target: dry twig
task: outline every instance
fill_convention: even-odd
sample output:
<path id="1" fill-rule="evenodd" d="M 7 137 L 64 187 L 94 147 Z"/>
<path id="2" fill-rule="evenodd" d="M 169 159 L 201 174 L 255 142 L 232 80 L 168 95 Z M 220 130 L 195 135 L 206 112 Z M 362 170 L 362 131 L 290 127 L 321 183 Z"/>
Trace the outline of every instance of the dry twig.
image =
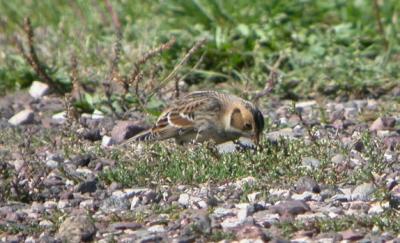
<path id="1" fill-rule="evenodd" d="M 131 75 L 130 76 L 129 83 L 135 85 L 135 92 L 138 96 L 139 88 L 139 82 L 141 79 L 142 74 L 141 67 L 144 64 L 150 59 L 154 57 L 162 52 L 166 50 L 168 50 L 175 44 L 176 40 L 174 37 L 172 39 L 167 42 L 145 53 L 134 65 L 133 71 Z"/>
<path id="2" fill-rule="evenodd" d="M 104 0 L 106 6 L 108 11 L 109 11 L 110 15 L 111 15 L 114 26 L 118 32 L 119 31 L 121 30 L 121 24 L 119 18 L 117 14 L 114 10 L 112 6 L 112 5 L 109 0 Z"/>
<path id="3" fill-rule="evenodd" d="M 388 41 L 386 38 L 384 29 L 383 24 L 381 18 L 379 5 L 378 0 L 373 0 L 373 5 L 375 17 L 377 23 L 378 31 L 380 34 L 381 35 L 385 50 L 387 51 L 389 46 Z"/>
<path id="4" fill-rule="evenodd" d="M 306 130 L 308 135 L 310 138 L 311 142 L 318 146 L 319 146 L 318 139 L 318 138 L 312 130 L 312 126 L 304 120 L 303 116 L 303 112 L 301 108 L 296 108 L 295 104 L 293 101 L 293 105 L 292 109 L 294 114 L 298 116 L 300 121 L 302 125 Z"/>
<path id="5" fill-rule="evenodd" d="M 189 72 L 188 72 L 180 78 L 176 78 L 175 81 L 175 98 L 179 98 L 180 94 L 180 92 L 179 83 L 185 79 L 192 71 L 196 70 L 203 60 L 206 52 L 203 52 L 199 59 Z"/>
<path id="6" fill-rule="evenodd" d="M 119 70 L 118 65 L 120 60 L 121 48 L 122 32 L 117 29 L 116 34 L 116 40 L 114 44 L 113 53 L 114 54 L 110 64 L 110 69 L 108 77 L 102 83 L 105 95 L 107 100 L 106 103 L 112 112 L 114 116 L 119 117 L 113 105 L 112 104 L 112 94 L 113 92 L 111 82 L 113 80 L 121 80 L 122 78 L 119 73 Z M 124 83 L 123 80 L 122 83 Z"/>
<path id="7" fill-rule="evenodd" d="M 153 91 L 148 97 L 149 98 L 150 98 L 166 85 L 169 81 L 175 78 L 179 69 L 185 64 L 192 55 L 206 43 L 207 39 L 205 38 L 203 38 L 195 43 L 192 48 L 191 48 L 174 68 L 167 76 L 167 77 L 163 79 L 160 83 L 158 87 L 156 87 Z"/>
<path id="8" fill-rule="evenodd" d="M 161 84 L 164 84 L 173 79 L 177 72 L 187 61 L 207 40 L 208 39 L 204 38 L 196 42 L 193 46 L 185 55 L 181 60 L 174 68 L 170 74 L 163 80 L 162 79 Z"/>
<path id="9" fill-rule="evenodd" d="M 284 59 L 287 57 L 282 54 L 280 54 L 279 57 L 272 67 L 268 67 L 270 71 L 269 77 L 263 90 L 257 93 L 253 99 L 254 104 L 255 103 L 258 103 L 258 100 L 263 97 L 267 95 L 272 91 L 275 86 L 277 82 L 279 77 L 278 72 L 279 67 Z"/>
<path id="10" fill-rule="evenodd" d="M 24 58 L 31 66 L 39 77 L 53 88 L 60 92 L 64 92 L 62 88 L 58 83 L 54 81 L 46 71 L 45 65 L 40 61 L 36 52 L 34 41 L 34 31 L 32 27 L 30 19 L 28 17 L 24 19 L 24 31 L 27 37 L 27 42 L 29 49 L 28 53 L 23 46 L 22 42 L 17 38 L 14 39 L 18 49 Z"/>
<path id="11" fill-rule="evenodd" d="M 72 87 L 71 94 L 72 98 L 75 98 L 79 100 L 82 100 L 82 95 L 80 91 L 81 91 L 81 86 L 79 82 L 78 73 L 78 64 L 77 59 L 75 54 L 72 54 L 71 59 L 71 72 L 70 79 L 71 77 Z"/>

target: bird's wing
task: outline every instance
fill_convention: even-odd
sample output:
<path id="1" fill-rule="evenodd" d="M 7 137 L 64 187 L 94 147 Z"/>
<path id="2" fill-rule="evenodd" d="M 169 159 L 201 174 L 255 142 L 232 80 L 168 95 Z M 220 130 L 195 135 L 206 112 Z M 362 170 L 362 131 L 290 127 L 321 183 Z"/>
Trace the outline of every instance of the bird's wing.
<path id="1" fill-rule="evenodd" d="M 168 109 L 161 115 L 153 128 L 152 127 L 153 132 L 162 134 L 163 133 L 169 133 L 173 131 L 183 134 L 187 131 L 195 131 L 197 128 L 199 120 L 202 116 L 207 115 L 212 115 L 218 112 L 219 102 L 217 99 L 204 96 L 203 97 L 197 96 L 196 97 L 186 96 L 184 99 L 177 101 L 172 107 Z M 171 136 L 175 136 L 179 134 L 174 134 Z"/>
<path id="2" fill-rule="evenodd" d="M 200 123 L 204 117 L 210 117 L 211 119 L 215 118 L 221 109 L 221 100 L 216 97 L 214 92 L 209 92 L 195 92 L 187 95 L 181 99 L 176 101 L 167 109 L 162 113 L 153 127 L 146 131 L 142 132 L 127 140 L 124 144 L 134 141 L 143 141 L 162 140 L 183 135 L 189 132 L 196 132 Z"/>

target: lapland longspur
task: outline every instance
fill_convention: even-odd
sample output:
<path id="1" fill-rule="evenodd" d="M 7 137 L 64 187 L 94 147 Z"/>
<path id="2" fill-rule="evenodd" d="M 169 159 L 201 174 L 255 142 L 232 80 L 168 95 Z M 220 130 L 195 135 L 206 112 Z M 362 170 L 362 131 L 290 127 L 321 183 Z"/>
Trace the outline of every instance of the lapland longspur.
<path id="1" fill-rule="evenodd" d="M 251 138 L 257 145 L 264 126 L 264 118 L 259 109 L 250 102 L 236 96 L 228 94 L 212 91 L 197 91 L 188 94 L 175 102 L 162 113 L 153 127 L 127 140 L 124 144 L 134 141 L 147 141 L 162 140 L 171 138 L 175 138 L 176 142 L 180 144 L 191 142 L 203 142 L 207 140 L 213 140 L 218 144 L 244 137 Z"/>

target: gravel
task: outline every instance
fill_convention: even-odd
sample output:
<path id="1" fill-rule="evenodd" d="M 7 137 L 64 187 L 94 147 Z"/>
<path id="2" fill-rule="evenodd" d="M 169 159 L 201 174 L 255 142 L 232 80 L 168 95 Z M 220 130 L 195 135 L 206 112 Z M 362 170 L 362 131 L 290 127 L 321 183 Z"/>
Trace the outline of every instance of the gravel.
<path id="1" fill-rule="evenodd" d="M 146 128 L 140 119 L 132 121 L 117 121 L 98 111 L 81 116 L 78 120 L 82 127 L 67 138 L 72 140 L 71 147 L 61 147 L 61 137 L 50 137 L 38 142 L 27 133 L 37 130 L 44 132 L 52 131 L 65 132 L 65 111 L 60 112 L 58 101 L 53 108 L 48 103 L 47 89 L 41 90 L 42 85 L 35 82 L 29 91 L 31 96 L 24 105 L 19 101 L 1 102 L 9 105 L 0 107 L 0 114 L 9 114 L 8 119 L 2 119 L 1 128 L 16 126 L 27 139 L 11 146 L 12 150 L 3 152 L 9 141 L 0 141 L 0 169 L 14 172 L 0 178 L 0 186 L 8 182 L 4 195 L 11 199 L 0 203 L 0 229 L 13 229 L 0 237 L 0 242 L 60 242 L 68 240 L 72 242 L 90 241 L 105 242 L 112 240 L 118 242 L 207 242 L 219 237 L 245 242 L 279 241 L 292 240 L 296 242 L 375 241 L 391 240 L 396 237 L 373 224 L 357 229 L 346 228 L 341 220 L 357 217 L 383 217 L 387 211 L 400 208 L 399 146 L 400 142 L 399 115 L 388 114 L 384 117 L 364 117 L 366 112 L 376 112 L 382 108 L 382 100 L 354 100 L 325 103 L 326 121 L 319 121 L 316 115 L 320 110 L 320 104 L 313 101 L 296 102 L 296 109 L 300 110 L 308 123 L 303 125 L 298 116 L 289 113 L 290 102 L 275 101 L 263 108 L 273 124 L 263 135 L 267 143 L 261 152 L 272 157 L 274 146 L 286 151 L 285 156 L 293 156 L 293 164 L 281 164 L 281 158 L 276 158 L 276 163 L 261 164 L 260 169 L 274 170 L 276 174 L 261 176 L 248 173 L 234 180 L 215 180 L 209 177 L 205 183 L 170 183 L 169 178 L 146 178 L 147 184 L 125 183 L 122 177 L 131 175 L 115 175 L 120 181 L 115 183 L 106 171 L 122 165 L 134 170 L 140 168 L 126 159 L 130 153 L 143 157 L 141 145 L 129 147 L 121 154 L 115 153 L 110 146 L 125 140 Z M 304 140 L 306 146 L 316 142 L 324 143 L 327 136 L 340 144 L 340 150 L 329 149 L 320 153 L 295 156 L 287 143 L 281 143 L 288 140 Z M 248 144 L 243 140 L 244 147 L 233 143 L 218 147 L 216 155 L 224 163 L 224 156 L 237 156 L 248 161 L 248 168 L 253 168 L 252 156 L 260 152 L 254 149 L 254 144 Z M 323 226 L 317 227 L 314 222 L 334 222 L 341 229 L 336 232 L 324 232 Z M 382 155 L 371 151 L 368 136 L 373 136 L 382 146 Z M 282 173 L 281 166 L 294 166 L 293 174 Z M 385 166 L 392 165 L 377 173 L 360 173 Z M 348 176 L 347 183 L 336 182 L 339 176 Z M 311 141 L 309 132 L 315 133 L 316 141 Z M 292 222 L 299 223 L 299 229 L 289 226 Z M 81 151 L 77 152 L 72 148 L 83 144 Z M 307 131 L 309 122 L 313 126 L 312 131 Z M 289 234 L 283 234 L 283 230 L 294 230 Z M 285 183 L 276 183 L 275 178 Z M 156 160 L 147 163 L 160 163 Z"/>

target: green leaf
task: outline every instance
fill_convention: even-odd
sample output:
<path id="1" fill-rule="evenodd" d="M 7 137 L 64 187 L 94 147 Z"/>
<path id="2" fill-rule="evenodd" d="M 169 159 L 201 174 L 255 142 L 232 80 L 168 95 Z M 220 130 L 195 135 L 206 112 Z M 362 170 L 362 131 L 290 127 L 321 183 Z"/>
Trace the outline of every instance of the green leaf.
<path id="1" fill-rule="evenodd" d="M 157 116 L 159 116 L 161 114 L 161 110 L 164 104 L 162 101 L 157 98 L 158 97 L 153 96 L 148 102 L 146 105 L 146 111 L 152 115 Z"/>

